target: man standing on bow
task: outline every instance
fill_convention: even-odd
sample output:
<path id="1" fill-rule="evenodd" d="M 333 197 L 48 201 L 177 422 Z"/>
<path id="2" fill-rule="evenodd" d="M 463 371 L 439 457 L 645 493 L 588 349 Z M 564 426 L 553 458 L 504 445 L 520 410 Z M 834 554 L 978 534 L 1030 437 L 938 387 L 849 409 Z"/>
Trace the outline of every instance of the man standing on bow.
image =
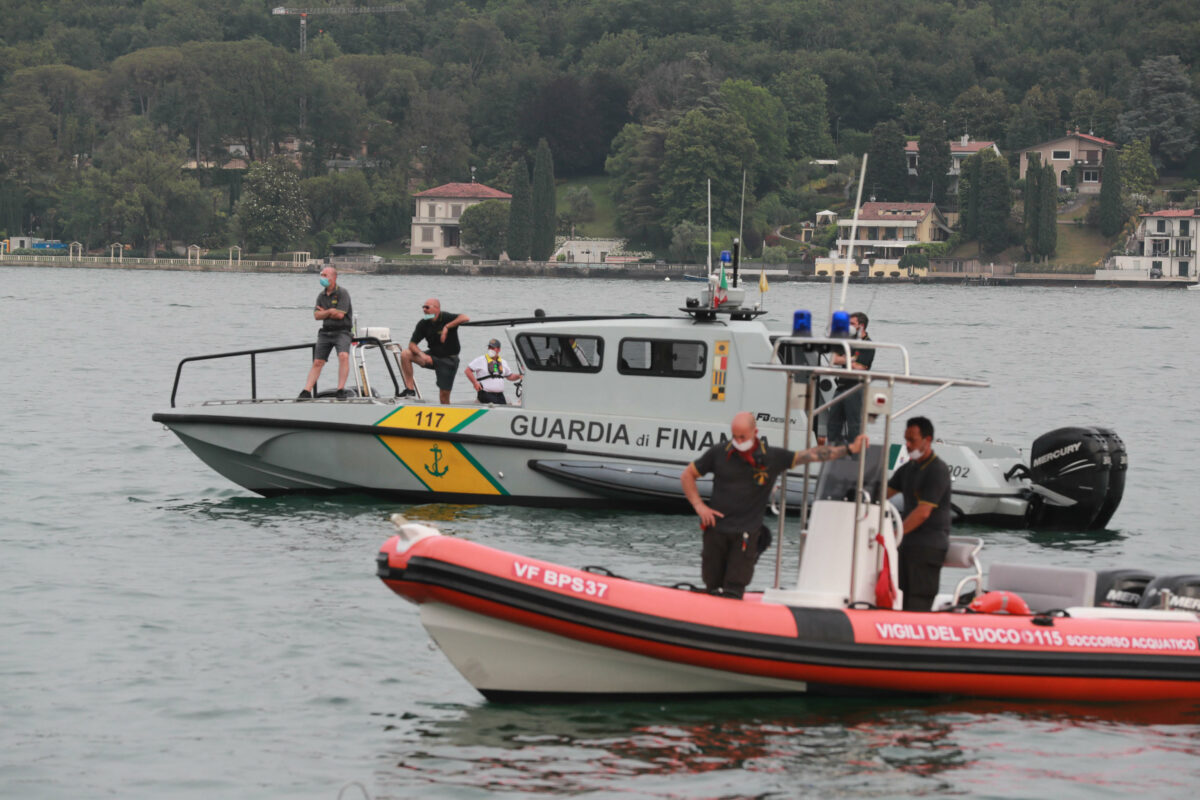
<path id="1" fill-rule="evenodd" d="M 338 373 L 337 396 L 341 398 L 350 396 L 345 387 L 349 372 L 349 352 L 351 344 L 352 318 L 351 300 L 348 291 L 338 285 L 336 268 L 327 265 L 320 273 L 320 282 L 323 288 L 315 303 L 314 318 L 323 321 L 314 350 L 314 360 L 299 399 L 312 399 L 315 385 L 331 350 L 336 349 L 338 356 Z"/>
<path id="2" fill-rule="evenodd" d="M 489 341 L 487 353 L 472 360 L 464 372 L 476 390 L 478 402 L 502 405 L 507 404 L 504 392 L 504 379 L 516 382 L 523 377 L 520 373 L 515 373 L 500 355 L 501 342 L 494 338 Z"/>
<path id="3" fill-rule="evenodd" d="M 807 463 L 827 461 L 861 453 L 869 441 L 861 434 L 848 446 L 821 445 L 794 453 L 782 448 L 770 447 L 759 436 L 753 416 L 748 412 L 739 412 L 731 423 L 731 441 L 714 445 L 688 466 L 681 475 L 683 491 L 699 517 L 703 537 L 701 573 L 708 593 L 740 599 L 751 578 L 759 554 L 765 547 L 763 519 L 770 494 L 779 475 L 785 470 Z M 714 477 L 712 495 L 708 505 L 702 500 L 696 483 L 697 477 L 712 472 Z"/>

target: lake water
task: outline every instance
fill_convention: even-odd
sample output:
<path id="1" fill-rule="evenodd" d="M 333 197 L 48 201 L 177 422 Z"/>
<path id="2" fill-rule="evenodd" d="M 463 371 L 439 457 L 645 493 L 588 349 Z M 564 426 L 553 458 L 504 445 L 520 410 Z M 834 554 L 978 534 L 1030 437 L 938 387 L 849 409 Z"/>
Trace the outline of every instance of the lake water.
<path id="1" fill-rule="evenodd" d="M 472 540 L 569 565 L 602 564 L 628 576 L 661 582 L 698 579 L 699 540 L 695 520 L 683 516 L 388 503 L 363 497 L 263 499 L 242 491 L 209 470 L 149 416 L 167 407 L 176 362 L 187 355 L 309 341 L 315 329 L 310 310 L 319 288 L 314 276 L 0 268 L 0 310 L 13 379 L 0 395 L 0 488 L 5 512 L 0 536 L 0 797 L 336 798 L 574 795 L 648 798 L 951 795 L 977 797 L 1083 798 L 1190 795 L 1200 774 L 1200 717 L 1196 708 L 1073 707 L 976 701 L 811 699 L 531 706 L 487 704 L 453 669 L 421 629 L 415 608 L 397 598 L 374 577 L 374 557 L 397 510 Z M 1045 430 L 1074 423 L 1109 425 L 1125 439 L 1130 463 L 1125 499 L 1108 532 L 1068 535 L 985 529 L 984 559 L 1102 567 L 1137 566 L 1160 572 L 1200 571 L 1200 474 L 1193 457 L 1200 434 L 1199 293 L 1147 290 L 854 286 L 848 306 L 870 313 L 873 338 L 908 344 L 918 373 L 982 378 L 993 388 L 945 393 L 925 407 L 941 435 L 1028 443 Z M 426 296 L 477 319 L 531 313 L 670 312 L 697 283 L 345 276 L 361 322 L 408 332 Z M 810 308 L 821 325 L 828 316 L 828 290 L 814 284 L 777 284 L 765 295 L 772 319 L 785 328 L 794 308 Z M 306 368 L 302 357 L 271 379 L 282 395 L 298 392 Z M 464 351 L 481 350 L 488 331 L 464 328 Z M 187 387 L 192 400 L 225 385 L 214 373 L 211 383 Z M 761 566 L 755 585 L 764 586 L 772 571 Z"/>

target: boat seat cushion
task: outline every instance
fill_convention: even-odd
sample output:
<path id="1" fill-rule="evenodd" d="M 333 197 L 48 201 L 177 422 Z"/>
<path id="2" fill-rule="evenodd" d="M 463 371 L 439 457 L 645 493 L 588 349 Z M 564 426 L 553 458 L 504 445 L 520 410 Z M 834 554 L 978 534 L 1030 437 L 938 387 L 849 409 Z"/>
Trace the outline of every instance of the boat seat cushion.
<path id="1" fill-rule="evenodd" d="M 1036 612 L 1079 606 L 1090 606 L 1094 604 L 1096 573 L 1091 569 L 998 563 L 991 566 L 987 579 L 987 591 L 1008 591 L 1016 593 L 1024 600 L 1031 610 Z"/>

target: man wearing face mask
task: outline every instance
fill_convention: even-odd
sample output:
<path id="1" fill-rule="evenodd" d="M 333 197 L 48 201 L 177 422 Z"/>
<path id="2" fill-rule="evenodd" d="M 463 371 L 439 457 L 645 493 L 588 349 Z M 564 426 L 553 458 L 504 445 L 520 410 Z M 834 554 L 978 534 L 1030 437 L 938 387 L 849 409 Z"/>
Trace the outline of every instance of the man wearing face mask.
<path id="1" fill-rule="evenodd" d="M 905 439 L 909 460 L 895 471 L 888 483 L 888 498 L 900 492 L 904 499 L 903 535 L 898 546 L 899 587 L 903 594 L 903 609 L 913 611 L 930 611 L 939 587 L 940 573 L 948 548 L 951 517 L 951 480 L 948 467 L 932 450 L 934 430 L 931 421 L 924 417 L 913 417 L 906 421 Z"/>
<path id="2" fill-rule="evenodd" d="M 476 390 L 478 402 L 502 405 L 507 403 L 504 393 L 504 380 L 516 381 L 521 379 L 522 375 L 513 372 L 505 360 L 500 357 L 500 341 L 494 338 L 489 341 L 487 353 L 472 360 L 464 372 Z"/>
<path id="3" fill-rule="evenodd" d="M 831 444 L 841 444 L 853 440 L 861 431 L 862 389 L 844 397 L 827 411 L 827 441 Z M 850 368 L 854 370 L 870 370 L 876 351 L 872 348 L 852 348 Z M 862 312 L 855 312 L 850 317 L 850 338 L 862 341 L 870 341 L 867 331 L 868 316 Z M 859 385 L 858 381 L 848 379 L 838 378 L 836 382 L 837 393 L 840 395 Z M 845 356 L 839 352 L 834 352 L 831 356 L 831 363 L 835 366 L 845 366 Z"/>
<path id="4" fill-rule="evenodd" d="M 315 385 L 331 350 L 336 348 L 339 363 L 338 370 L 337 396 L 341 399 L 350 395 L 345 388 L 349 372 L 349 352 L 351 343 L 352 317 L 350 293 L 337 284 L 337 271 L 333 266 L 327 266 L 320 272 L 320 282 L 323 288 L 317 298 L 314 310 L 314 318 L 322 321 L 314 353 L 314 359 L 303 390 L 299 395 L 299 399 L 312 399 Z"/>
<path id="5" fill-rule="evenodd" d="M 754 418 L 749 412 L 739 412 L 731 423 L 731 440 L 714 445 L 688 466 L 681 475 L 682 490 L 698 515 L 703 535 L 701 573 L 708 593 L 740 599 L 752 577 L 756 560 L 769 543 L 769 533 L 763 524 L 767 502 L 776 480 L 782 471 L 807 463 L 826 461 L 861 453 L 867 445 L 867 438 L 860 434 L 850 446 L 821 445 L 794 453 L 782 448 L 770 447 L 759 437 Z M 702 500 L 696 483 L 697 477 L 712 472 L 713 476 L 712 496 L 708 505 Z"/>
<path id="6" fill-rule="evenodd" d="M 457 328 L 470 320 L 467 315 L 442 312 L 439 299 L 431 298 L 422 303 L 422 318 L 414 328 L 408 348 L 401 352 L 401 370 L 405 386 L 400 397 L 416 396 L 412 365 L 414 361 L 421 366 L 435 371 L 441 404 L 450 404 L 450 393 L 459 363 L 460 345 Z M 419 345 L 424 339 L 429 349 L 423 352 Z"/>

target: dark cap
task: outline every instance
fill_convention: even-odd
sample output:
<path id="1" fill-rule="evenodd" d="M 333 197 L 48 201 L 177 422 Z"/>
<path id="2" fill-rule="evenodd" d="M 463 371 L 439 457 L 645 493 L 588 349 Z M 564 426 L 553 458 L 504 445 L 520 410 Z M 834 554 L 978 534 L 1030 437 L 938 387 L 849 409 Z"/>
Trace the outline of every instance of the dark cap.
<path id="1" fill-rule="evenodd" d="M 498 349 L 502 346 L 499 340 L 493 337 L 488 343 L 488 348 L 494 348 Z"/>

